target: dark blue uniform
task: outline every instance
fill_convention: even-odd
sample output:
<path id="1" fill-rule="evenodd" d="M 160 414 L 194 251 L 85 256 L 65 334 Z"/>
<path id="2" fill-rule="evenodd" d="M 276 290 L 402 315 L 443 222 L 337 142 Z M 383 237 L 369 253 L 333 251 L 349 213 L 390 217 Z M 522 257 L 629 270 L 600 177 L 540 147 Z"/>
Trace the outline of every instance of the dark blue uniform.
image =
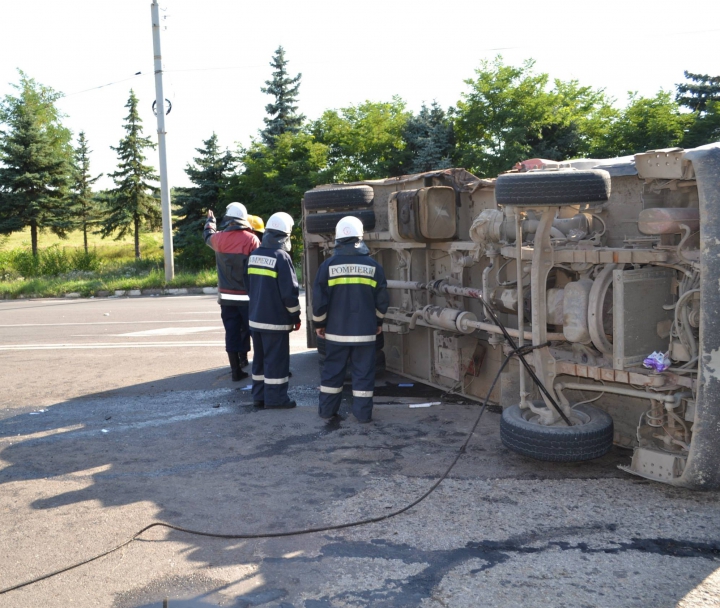
<path id="1" fill-rule="evenodd" d="M 386 280 L 382 266 L 370 257 L 366 245 L 358 239 L 353 239 L 348 242 L 338 242 L 332 257 L 324 262 L 318 270 L 313 290 L 313 321 L 316 327 L 325 329 L 326 356 L 321 378 L 319 413 L 321 417 L 328 418 L 336 414 L 340 406 L 342 389 L 348 361 L 352 360 L 353 412 L 359 421 L 369 421 L 372 415 L 375 374 L 375 346 L 377 330 L 381 325 L 389 304 Z"/>
<path id="2" fill-rule="evenodd" d="M 281 248 L 283 239 L 268 232 L 264 236 L 262 245 L 250 255 L 248 263 L 249 305 L 249 324 L 253 339 L 252 390 L 254 402 L 264 402 L 266 407 L 280 406 L 289 402 L 288 392 L 289 372 L 289 334 L 300 320 L 299 287 L 290 255 Z"/>

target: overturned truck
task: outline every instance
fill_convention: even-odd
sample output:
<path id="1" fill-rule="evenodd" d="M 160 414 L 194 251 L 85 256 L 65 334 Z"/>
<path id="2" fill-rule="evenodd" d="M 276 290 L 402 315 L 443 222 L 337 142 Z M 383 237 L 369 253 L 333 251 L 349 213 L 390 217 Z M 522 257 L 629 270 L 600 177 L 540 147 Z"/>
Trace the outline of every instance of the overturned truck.
<path id="1" fill-rule="evenodd" d="M 690 150 L 676 149 L 655 150 L 620 159 L 557 162 L 535 159 L 518 164 L 514 170 L 491 179 L 480 179 L 460 168 L 380 180 L 321 186 L 306 193 L 303 201 L 304 277 L 311 309 L 311 287 L 319 265 L 332 250 L 334 225 L 344 215 L 355 215 L 364 222 L 367 246 L 386 271 L 391 300 L 378 346 L 378 361 L 395 373 L 481 401 L 491 389 L 490 400 L 502 406 L 501 439 L 510 450 L 541 460 L 574 462 L 603 456 L 613 444 L 634 450 L 626 472 L 689 489 L 720 487 L 720 144 Z M 308 346 L 324 347 L 308 327 Z"/>

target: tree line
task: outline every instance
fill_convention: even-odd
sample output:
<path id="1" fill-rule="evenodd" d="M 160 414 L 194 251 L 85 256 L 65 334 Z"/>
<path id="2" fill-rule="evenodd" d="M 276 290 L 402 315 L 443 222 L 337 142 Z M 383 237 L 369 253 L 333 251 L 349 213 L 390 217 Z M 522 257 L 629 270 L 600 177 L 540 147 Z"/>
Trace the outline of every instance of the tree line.
<path id="1" fill-rule="evenodd" d="M 318 184 L 373 179 L 460 166 L 479 176 L 492 177 L 526 158 L 539 157 L 554 160 L 582 157 L 607 158 L 672 146 L 692 147 L 720 140 L 720 77 L 685 72 L 685 80 L 672 91 L 660 90 L 653 98 L 631 93 L 623 109 L 601 89 L 582 85 L 577 80 L 563 81 L 537 71 L 531 59 L 518 66 L 506 65 L 501 57 L 481 63 L 455 106 L 446 109 L 433 102 L 413 114 L 399 95 L 386 102 L 366 101 L 343 108 L 326 110 L 318 119 L 308 120 L 299 110 L 301 74 L 290 75 L 284 49 L 280 46 L 271 58 L 272 75 L 261 90 L 273 99 L 266 108 L 265 126 L 248 146 L 232 151 L 220 147 L 215 132 L 205 141 L 185 170 L 193 186 L 173 189 L 176 246 L 180 262 L 189 266 L 213 263 L 199 236 L 206 209 L 219 209 L 233 200 L 242 201 L 253 213 L 266 217 L 280 208 L 299 218 L 302 193 Z M 0 235 L 30 227 L 33 252 L 37 252 L 37 230 L 48 229 L 61 236 L 74 228 L 120 238 L 131 232 L 135 238 L 136 257 L 140 257 L 139 230 L 157 228 L 161 218 L 156 176 L 144 153 L 156 145 L 143 134 L 134 93 L 130 91 L 124 127 L 127 133 L 116 148 L 118 167 L 110 176 L 116 187 L 102 193 L 93 192 L 92 185 L 101 176 L 91 176 L 89 143 L 81 131 L 74 146 L 55 103 L 62 95 L 21 73 L 16 95 L 7 95 L 0 107 Z"/>
<path id="2" fill-rule="evenodd" d="M 6 95 L 0 104 L 0 201 L 0 234 L 6 234 L 30 228 L 32 253 L 37 257 L 39 231 L 49 230 L 64 239 L 71 230 L 83 231 L 84 248 L 87 253 L 89 231 L 120 239 L 130 232 L 134 233 L 136 258 L 140 258 L 139 236 L 141 227 L 158 228 L 161 220 L 157 182 L 159 178 L 146 162 L 145 150 L 156 146 L 149 138 L 142 135 L 141 120 L 137 111 L 138 101 L 132 89 L 126 106 L 128 110 L 124 126 L 126 133 L 117 146 L 112 148 L 118 155 L 118 168 L 110 175 L 116 186 L 108 191 L 94 192 L 93 186 L 103 174 L 93 176 L 90 170 L 90 147 L 84 131 L 78 134 L 76 145 L 72 146 L 72 134 L 62 123 L 62 116 L 55 104 L 63 95 L 20 72 L 20 82 L 14 86 L 16 94 Z"/>

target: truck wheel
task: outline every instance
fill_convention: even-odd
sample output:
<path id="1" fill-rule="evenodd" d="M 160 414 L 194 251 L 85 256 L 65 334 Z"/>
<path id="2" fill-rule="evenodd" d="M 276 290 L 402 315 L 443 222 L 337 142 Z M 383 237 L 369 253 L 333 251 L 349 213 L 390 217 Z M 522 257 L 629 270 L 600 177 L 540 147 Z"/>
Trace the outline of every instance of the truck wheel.
<path id="1" fill-rule="evenodd" d="M 573 414 L 570 419 L 574 426 L 567 426 L 563 421 L 553 426 L 543 426 L 537 421 L 538 417 L 529 409 L 521 410 L 518 404 L 503 410 L 500 429 L 502 443 L 511 450 L 519 454 L 538 460 L 560 462 L 577 462 L 598 458 L 606 454 L 612 447 L 614 430 L 612 417 L 601 409 L 585 404 L 573 408 Z M 544 407 L 543 401 L 533 403 Z"/>
<path id="2" fill-rule="evenodd" d="M 609 172 L 602 170 L 572 170 L 570 171 L 537 171 L 502 175 L 497 178 L 495 188 L 496 203 L 505 206 L 560 206 L 580 204 L 588 204 L 593 206 L 608 200 L 611 190 Z"/>
<path id="3" fill-rule="evenodd" d="M 361 220 L 366 231 L 371 230 L 375 227 L 375 212 L 371 209 L 348 212 L 317 213 L 305 216 L 305 232 L 312 234 L 334 234 L 336 225 L 341 218 L 349 216 L 354 216 Z"/>
<path id="4" fill-rule="evenodd" d="M 343 209 L 350 209 L 371 207 L 373 205 L 374 191 L 370 186 L 348 186 L 350 187 L 316 189 L 308 191 L 304 194 L 303 204 L 304 208 L 308 210 Z"/>

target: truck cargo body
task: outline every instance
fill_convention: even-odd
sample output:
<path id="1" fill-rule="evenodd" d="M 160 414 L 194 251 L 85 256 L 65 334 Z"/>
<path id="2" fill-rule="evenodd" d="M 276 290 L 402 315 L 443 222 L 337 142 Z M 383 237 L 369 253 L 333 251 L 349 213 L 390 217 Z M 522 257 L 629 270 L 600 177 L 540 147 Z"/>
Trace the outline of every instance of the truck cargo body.
<path id="1" fill-rule="evenodd" d="M 544 430 L 576 425 L 578 431 L 589 417 L 606 416 L 614 444 L 634 450 L 625 470 L 657 481 L 694 488 L 717 488 L 720 481 L 720 145 L 691 149 L 654 150 L 620 159 L 555 162 L 533 159 L 496 178 L 481 179 L 460 168 L 380 180 L 322 186 L 306 193 L 303 206 L 304 270 L 308 307 L 312 306 L 311 288 L 318 267 L 332 251 L 334 223 L 346 214 L 357 215 L 365 224 L 365 240 L 374 258 L 384 266 L 392 302 L 384 321 L 382 348 L 387 370 L 477 400 L 484 399 L 505 358 L 510 358 L 489 398 L 504 408 L 504 442 L 513 450 L 513 432 L 525 424 L 541 444 Z M 493 316 L 503 324 L 514 343 L 537 346 L 525 357 L 544 389 L 531 380 Z M 546 443 L 535 455 L 544 460 L 572 460 Z M 653 352 L 659 360 L 655 369 L 643 365 Z M 308 327 L 308 345 L 316 346 L 315 333 Z M 595 457 L 590 451 L 576 460 Z"/>

